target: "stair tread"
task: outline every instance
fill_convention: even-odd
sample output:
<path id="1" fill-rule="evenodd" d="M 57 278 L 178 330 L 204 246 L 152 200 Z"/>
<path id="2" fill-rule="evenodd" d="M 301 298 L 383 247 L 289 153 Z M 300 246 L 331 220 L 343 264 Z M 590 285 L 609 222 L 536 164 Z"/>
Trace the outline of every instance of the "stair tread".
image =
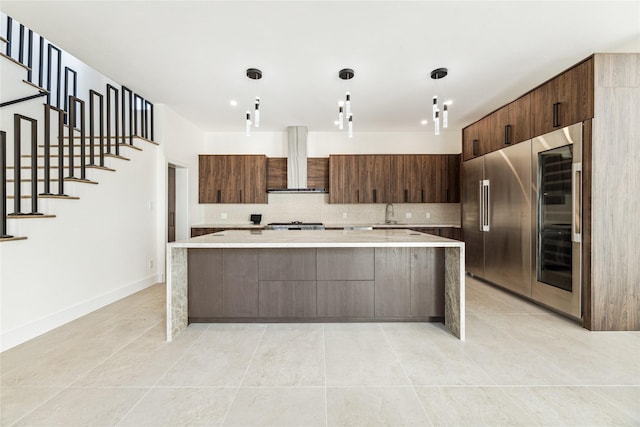
<path id="1" fill-rule="evenodd" d="M 87 165 L 86 167 L 88 168 L 102 170 L 114 172 L 117 170 L 115 169 L 103 166 L 97 165 Z"/>
<path id="2" fill-rule="evenodd" d="M 26 84 L 38 90 L 42 93 L 47 93 L 48 95 L 49 91 L 48 90 L 36 84 L 25 79 L 21 80 Z"/>
<path id="3" fill-rule="evenodd" d="M 4 238 L 0 238 L 0 242 L 6 242 L 13 241 L 26 240 L 27 238 L 28 237 L 17 236 L 13 236 L 15 237 Z"/>
<path id="4" fill-rule="evenodd" d="M 49 218 L 54 218 L 57 216 L 55 215 L 50 214 L 36 215 L 27 214 L 15 215 L 9 215 L 11 214 L 7 215 L 7 219 L 28 219 Z"/>
<path id="5" fill-rule="evenodd" d="M 66 181 L 71 182 L 85 183 L 88 184 L 93 184 L 97 185 L 99 183 L 96 181 L 94 181 L 86 179 L 74 178 L 68 177 L 63 179 Z"/>
<path id="6" fill-rule="evenodd" d="M 30 70 L 30 67 L 27 66 L 21 63 L 17 60 L 1 52 L 0 53 L 0 57 L 3 57 L 16 64 L 28 71 Z"/>
<path id="7" fill-rule="evenodd" d="M 122 146 L 132 148 L 139 151 L 142 151 L 142 149 L 138 147 L 131 145 L 127 143 L 118 143 L 118 146 Z M 50 145 L 50 148 L 57 148 L 60 146 L 57 144 L 54 144 Z M 71 146 L 68 144 L 63 144 L 63 148 L 68 148 Z M 74 144 L 74 148 L 80 148 L 80 144 Z M 40 148 L 44 147 L 44 145 L 40 144 L 42 145 L 39 145 Z M 107 154 L 106 152 L 105 155 Z"/>

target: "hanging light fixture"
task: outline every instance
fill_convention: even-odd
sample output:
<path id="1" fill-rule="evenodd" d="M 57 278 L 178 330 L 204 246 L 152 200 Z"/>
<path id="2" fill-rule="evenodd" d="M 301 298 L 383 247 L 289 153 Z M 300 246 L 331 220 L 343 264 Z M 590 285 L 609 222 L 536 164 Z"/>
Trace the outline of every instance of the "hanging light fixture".
<path id="1" fill-rule="evenodd" d="M 440 131 L 440 109 L 438 105 L 438 96 L 434 94 L 433 98 L 432 109 L 432 116 L 434 123 L 434 129 L 435 135 L 439 135 Z M 438 68 L 433 70 L 430 75 L 432 79 L 439 80 L 447 76 L 448 72 L 447 68 Z M 448 102 L 445 102 L 443 106 L 442 121 L 442 127 L 447 129 L 448 125 Z"/>
<path id="2" fill-rule="evenodd" d="M 257 129 L 260 125 L 260 97 L 256 95 L 254 103 L 254 120 L 253 124 Z M 257 80 L 260 80 L 262 77 L 262 73 L 260 69 L 254 68 L 250 68 L 246 70 L 246 76 L 250 79 L 256 81 L 256 88 L 257 86 Z M 251 112 L 247 110 L 246 117 L 246 135 L 250 137 L 251 131 Z"/>
<path id="3" fill-rule="evenodd" d="M 342 130 L 344 126 L 344 120 L 347 120 L 348 137 L 351 138 L 353 137 L 353 117 L 351 109 L 351 95 L 348 89 L 345 94 L 344 109 L 342 101 L 339 102 L 339 110 L 338 125 L 340 130 Z M 340 79 L 347 81 L 352 79 L 355 75 L 354 70 L 352 69 L 346 68 L 339 71 L 338 75 Z"/>

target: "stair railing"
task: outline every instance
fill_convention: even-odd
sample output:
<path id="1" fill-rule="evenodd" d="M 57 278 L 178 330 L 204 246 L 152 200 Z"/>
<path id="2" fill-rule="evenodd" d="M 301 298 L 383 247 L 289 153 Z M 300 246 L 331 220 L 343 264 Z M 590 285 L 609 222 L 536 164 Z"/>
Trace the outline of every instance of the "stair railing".
<path id="1" fill-rule="evenodd" d="M 69 95 L 68 100 L 69 109 L 68 116 L 68 121 L 70 124 L 74 123 L 78 123 L 78 109 L 80 118 L 79 122 L 80 124 L 79 131 L 80 129 L 80 180 L 86 181 L 86 154 L 85 143 L 86 139 L 85 126 L 85 102 L 79 98 Z M 76 179 L 74 167 L 74 148 L 75 134 L 76 126 L 68 125 L 69 132 L 68 130 L 69 149 L 68 156 L 69 156 L 68 167 L 69 178 Z"/>
<path id="2" fill-rule="evenodd" d="M 95 164 L 95 136 L 96 138 L 95 129 L 95 99 L 99 99 L 98 108 L 99 154 L 99 166 L 104 167 L 104 149 L 105 151 L 104 142 L 104 99 L 103 95 L 93 90 L 89 90 L 89 156 L 90 160 L 89 165 L 94 166 Z"/>

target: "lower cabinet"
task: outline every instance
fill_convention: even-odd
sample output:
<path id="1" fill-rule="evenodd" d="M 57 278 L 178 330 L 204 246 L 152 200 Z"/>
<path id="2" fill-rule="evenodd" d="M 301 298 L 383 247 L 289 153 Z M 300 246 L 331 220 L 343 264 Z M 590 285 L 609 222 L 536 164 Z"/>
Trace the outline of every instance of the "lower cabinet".
<path id="1" fill-rule="evenodd" d="M 309 320 L 313 318 L 355 320 L 438 320 L 444 316 L 444 250 L 440 248 L 332 248 L 288 249 L 267 248 L 263 249 L 188 249 L 188 314 L 190 322 L 214 321 L 240 319 L 244 321 L 276 319 Z"/>
<path id="2" fill-rule="evenodd" d="M 316 281 L 259 281 L 259 316 L 280 318 L 284 317 L 297 318 L 316 317 Z"/>
<path id="3" fill-rule="evenodd" d="M 335 280 L 331 281 L 317 281 L 317 316 L 331 318 L 374 318 L 374 281 L 362 281 L 348 280 L 342 281 Z"/>

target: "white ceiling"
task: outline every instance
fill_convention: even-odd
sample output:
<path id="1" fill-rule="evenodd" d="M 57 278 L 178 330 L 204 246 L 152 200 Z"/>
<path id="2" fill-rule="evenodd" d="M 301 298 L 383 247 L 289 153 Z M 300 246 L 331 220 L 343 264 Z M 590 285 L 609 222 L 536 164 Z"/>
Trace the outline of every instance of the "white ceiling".
<path id="1" fill-rule="evenodd" d="M 307 125 L 312 132 L 336 130 L 337 103 L 348 87 L 337 75 L 340 68 L 353 67 L 356 77 L 350 82 L 355 129 L 363 131 L 431 131 L 431 98 L 435 93 L 452 100 L 449 126 L 458 130 L 595 52 L 640 51 L 640 1 L 533 1 L 462 1 L 254 1 L 1 1 L 0 8 L 5 12 L 111 78 L 159 104 L 166 104 L 206 131 L 244 131 L 244 114 L 257 91 L 262 98 L 262 130 L 278 131 L 289 125 Z M 249 66 L 261 69 L 264 75 L 257 85 L 244 75 Z M 429 78 L 430 70 L 447 66 L 450 75 L 437 82 Z M 429 126 L 420 126 L 420 119 L 429 118 Z M 228 103 L 235 98 L 240 104 L 233 109 Z"/>

